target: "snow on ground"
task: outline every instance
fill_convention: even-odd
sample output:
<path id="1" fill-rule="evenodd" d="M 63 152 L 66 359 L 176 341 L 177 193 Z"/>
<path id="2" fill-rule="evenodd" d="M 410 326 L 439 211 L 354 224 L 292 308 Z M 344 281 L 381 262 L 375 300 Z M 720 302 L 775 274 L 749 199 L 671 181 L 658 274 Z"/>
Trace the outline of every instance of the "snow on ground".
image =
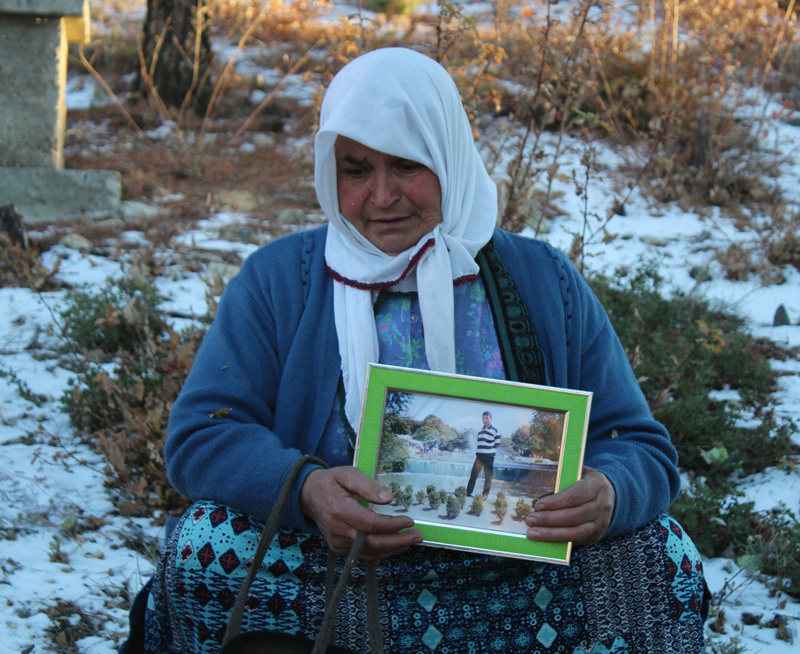
<path id="1" fill-rule="evenodd" d="M 72 374 L 56 360 L 36 356 L 56 349 L 63 293 L 36 294 L 26 289 L 0 288 L 0 535 L 0 623 L 4 627 L 7 652 L 45 651 L 59 605 L 72 602 L 84 613 L 64 612 L 72 625 L 100 619 L 104 638 L 88 637 L 78 642 L 79 651 L 94 654 L 113 652 L 126 626 L 125 596 L 136 592 L 152 572 L 152 565 L 143 554 L 128 548 L 137 538 L 156 547 L 162 531 L 145 520 L 117 515 L 103 486 L 102 460 L 78 442 L 57 402 Z M 691 291 L 695 282 L 686 271 L 708 254 L 693 255 L 685 237 L 711 228 L 693 216 L 670 208 L 661 216 L 653 216 L 642 199 L 633 199 L 627 217 L 615 217 L 609 228 L 630 237 L 594 248 L 586 264 L 593 270 L 608 270 L 623 264 L 634 265 L 641 256 L 659 256 L 674 286 Z M 730 634 L 754 652 L 791 652 L 795 646 L 776 639 L 777 629 L 742 624 L 741 614 L 762 615 L 765 623 L 778 614 L 788 617 L 790 633 L 799 638 L 800 604 L 770 595 L 764 585 L 752 579 L 731 560 L 719 559 L 705 561 L 712 592 L 726 591 L 725 610 Z M 786 269 L 787 282 L 779 286 L 761 287 L 757 279 L 735 283 L 726 281 L 718 270 L 695 291 L 724 302 L 748 318 L 757 334 L 791 345 L 800 344 L 800 274 Z M 59 246 L 45 254 L 45 266 L 62 256 L 58 277 L 78 287 L 100 288 L 107 278 L 123 275 L 121 263 Z M 747 497 L 763 510 L 782 505 L 800 514 L 800 473 L 774 470 L 752 476 L 741 485 Z M 158 290 L 167 295 L 169 310 L 184 315 L 202 315 L 207 285 L 201 273 L 159 279 Z M 177 239 L 176 247 L 200 246 L 246 256 L 253 248 L 218 239 L 218 227 L 231 222 L 231 215 L 220 215 Z M 775 362 L 783 373 L 778 412 L 800 419 L 800 362 Z M 569 215 L 556 220 L 546 239 L 566 249 L 581 221 L 572 208 Z M 771 317 L 779 303 L 787 307 L 792 326 L 771 327 Z M 604 211 L 608 196 L 589 190 L 594 212 Z M 48 398 L 38 406 L 20 395 L 24 386 L 28 397 L 42 395 Z M 124 234 L 129 243 L 141 240 L 141 234 Z M 643 237 L 656 237 L 660 245 L 646 245 Z"/>

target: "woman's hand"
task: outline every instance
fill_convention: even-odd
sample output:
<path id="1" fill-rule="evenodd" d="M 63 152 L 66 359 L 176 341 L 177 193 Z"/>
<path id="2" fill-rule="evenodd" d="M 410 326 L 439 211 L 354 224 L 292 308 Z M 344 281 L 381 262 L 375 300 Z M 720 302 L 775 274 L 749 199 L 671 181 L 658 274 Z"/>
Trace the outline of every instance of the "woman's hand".
<path id="1" fill-rule="evenodd" d="M 574 484 L 561 492 L 546 496 L 536 501 L 532 512 L 524 519 L 528 527 L 527 537 L 533 541 L 554 542 L 572 542 L 577 546 L 596 542 L 602 537 L 609 525 L 614 511 L 616 497 L 614 487 L 605 475 L 590 467 L 584 465 L 582 478 Z"/>
<path id="2" fill-rule="evenodd" d="M 410 517 L 400 516 L 395 517 L 378 514 L 360 503 L 359 497 L 376 504 L 389 504 L 393 496 L 377 482 L 355 467 L 344 466 L 328 469 L 318 469 L 308 475 L 300 493 L 300 506 L 306 516 L 318 526 L 332 550 L 338 554 L 347 555 L 358 531 L 367 532 L 368 536 L 358 558 L 368 561 L 378 560 L 406 550 L 413 544 L 422 542 L 422 533 L 416 529 L 410 529 L 415 524 Z"/>

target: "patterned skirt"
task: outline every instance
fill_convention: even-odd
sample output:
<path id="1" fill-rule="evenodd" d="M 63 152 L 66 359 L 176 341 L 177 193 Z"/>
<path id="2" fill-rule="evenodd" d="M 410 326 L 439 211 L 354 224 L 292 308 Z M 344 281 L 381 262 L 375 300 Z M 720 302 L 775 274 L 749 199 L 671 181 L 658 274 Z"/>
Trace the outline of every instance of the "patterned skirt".
<path id="1" fill-rule="evenodd" d="M 593 653 L 619 652 L 649 654 L 656 652 L 702 653 L 703 647 L 704 583 L 700 557 L 692 541 L 671 517 L 664 514 L 632 533 L 574 550 L 570 565 L 566 566 L 420 546 L 377 564 L 382 633 L 386 654 Z M 220 648 L 230 611 L 256 549 L 263 523 L 219 502 L 199 501 L 188 510 L 170 536 L 153 579 L 146 615 L 145 640 L 147 654 L 215 654 Z M 268 629 L 315 638 L 322 620 L 327 551 L 323 538 L 294 530 L 279 530 L 250 591 L 241 631 Z M 335 643 L 368 654 L 364 592 L 365 568 L 361 563 L 356 566 L 337 613 Z"/>

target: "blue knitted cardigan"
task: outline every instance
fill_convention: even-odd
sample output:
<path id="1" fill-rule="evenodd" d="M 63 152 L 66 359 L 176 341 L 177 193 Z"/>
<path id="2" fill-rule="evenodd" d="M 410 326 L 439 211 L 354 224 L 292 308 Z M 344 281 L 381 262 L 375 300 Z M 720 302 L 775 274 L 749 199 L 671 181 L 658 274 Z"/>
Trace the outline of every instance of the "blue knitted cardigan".
<path id="1" fill-rule="evenodd" d="M 169 478 L 175 488 L 192 500 L 208 498 L 232 505 L 265 520 L 293 462 L 304 453 L 315 452 L 331 413 L 341 371 L 333 311 L 333 281 L 327 274 L 324 257 L 326 226 L 279 239 L 256 250 L 228 285 L 185 384 L 171 411 L 165 456 Z M 654 420 L 605 311 L 566 256 L 543 242 L 496 230 L 490 246 L 478 259 L 493 309 L 508 378 L 523 381 L 543 381 L 549 385 L 593 392 L 592 408 L 584 462 L 607 476 L 616 490 L 616 508 L 605 538 L 627 532 L 647 522 L 673 502 L 680 487 L 676 452 L 663 425 Z M 313 467 L 307 466 L 295 484 L 282 523 L 312 531 L 299 506 L 299 490 Z M 516 315 L 503 315 L 504 307 L 518 306 L 520 298 L 538 343 L 530 357 L 524 353 L 529 334 L 517 328 Z"/>

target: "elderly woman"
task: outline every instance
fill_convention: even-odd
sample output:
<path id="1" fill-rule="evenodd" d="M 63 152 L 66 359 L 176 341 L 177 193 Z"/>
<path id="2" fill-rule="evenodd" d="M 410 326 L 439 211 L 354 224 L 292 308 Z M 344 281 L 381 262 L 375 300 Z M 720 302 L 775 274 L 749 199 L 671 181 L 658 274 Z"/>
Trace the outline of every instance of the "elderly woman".
<path id="1" fill-rule="evenodd" d="M 361 558 L 377 562 L 383 637 L 387 652 L 701 652 L 703 637 L 703 580 L 699 554 L 678 524 L 663 514 L 680 488 L 675 451 L 664 428 L 654 420 L 604 311 L 567 259 L 547 244 L 496 230 L 496 188 L 479 157 L 456 87 L 446 71 L 426 55 L 394 47 L 365 54 L 341 69 L 326 93 L 315 143 L 317 195 L 329 225 L 276 240 L 253 254 L 230 284 L 171 416 L 165 455 L 172 484 L 195 502 L 170 535 L 149 595 L 146 624 L 146 652 L 218 652 L 232 605 L 257 544 L 258 534 L 293 463 L 304 454 L 315 454 L 332 467 L 306 465 L 292 489 L 279 535 L 252 587 L 243 629 L 271 629 L 313 637 L 319 629 L 327 545 L 337 553 L 347 553 L 358 531 L 368 532 Z M 578 544 L 568 567 L 420 546 L 423 538 L 409 517 L 379 515 L 357 500 L 388 504 L 392 496 L 351 464 L 367 362 L 588 390 L 594 394 L 582 479 L 565 490 L 539 500 L 526 521 L 528 539 Z M 368 651 L 358 573 L 340 611 L 334 642 L 358 651 Z"/>

